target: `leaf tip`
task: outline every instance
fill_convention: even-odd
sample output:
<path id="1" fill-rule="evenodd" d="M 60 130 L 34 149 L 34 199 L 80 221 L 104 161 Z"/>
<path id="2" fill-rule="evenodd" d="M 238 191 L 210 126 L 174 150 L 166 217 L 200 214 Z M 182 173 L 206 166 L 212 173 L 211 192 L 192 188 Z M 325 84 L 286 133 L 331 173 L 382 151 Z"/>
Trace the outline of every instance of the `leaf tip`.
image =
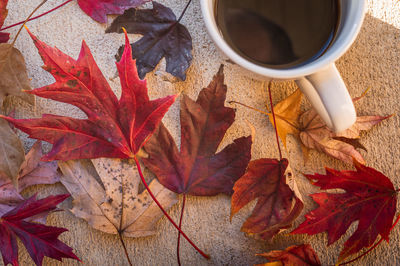
<path id="1" fill-rule="evenodd" d="M 316 181 L 313 179 L 313 175 L 311 174 L 310 174 L 300 173 L 307 178 L 312 185 L 315 185 Z"/>
<path id="2" fill-rule="evenodd" d="M 6 121 L 11 122 L 11 120 L 14 118 L 10 117 L 0 114 L 0 118 L 6 120 Z"/>
<path id="3" fill-rule="evenodd" d="M 365 89 L 359 97 L 361 98 L 366 96 L 366 95 L 371 89 L 371 87 L 367 87 L 369 88 Z"/>
<path id="4" fill-rule="evenodd" d="M 217 75 L 224 75 L 224 64 L 221 64 L 219 69 Z"/>
<path id="5" fill-rule="evenodd" d="M 28 25 L 24 25 L 25 30 L 26 30 L 33 40 L 34 39 L 36 38 L 32 33 L 27 26 Z"/>
<path id="6" fill-rule="evenodd" d="M 365 161 L 361 161 L 357 159 L 354 157 L 352 157 L 353 165 L 357 168 L 355 169 L 359 169 L 362 167 L 360 166 L 365 166 L 366 162 Z"/>
<path id="7" fill-rule="evenodd" d="M 234 214 L 232 210 L 231 209 L 230 217 L 229 221 L 230 219 L 230 223 L 232 223 L 232 221 Z"/>
<path id="8" fill-rule="evenodd" d="M 129 42 L 129 38 L 126 30 L 123 26 L 122 29 L 124 33 L 125 37 L 125 44 L 123 52 L 119 62 L 123 62 L 123 60 L 130 59 L 132 60 L 132 50 L 131 46 Z M 136 61 L 134 60 L 133 60 L 134 62 Z"/>
<path id="9" fill-rule="evenodd" d="M 126 47 L 130 47 L 129 38 L 126 30 L 123 26 L 122 28 L 123 32 L 124 32 L 125 38 L 125 43 Z M 126 51 L 126 48 L 125 49 Z"/>
<path id="10" fill-rule="evenodd" d="M 236 204 L 236 202 L 234 198 L 235 194 L 232 196 L 231 203 L 231 207 L 230 218 L 230 222 L 232 222 L 232 220 L 235 215 L 239 210 Z"/>
<path id="11" fill-rule="evenodd" d="M 397 114 L 393 113 L 385 117 L 384 118 L 383 120 L 385 120 L 392 117 L 396 115 Z"/>

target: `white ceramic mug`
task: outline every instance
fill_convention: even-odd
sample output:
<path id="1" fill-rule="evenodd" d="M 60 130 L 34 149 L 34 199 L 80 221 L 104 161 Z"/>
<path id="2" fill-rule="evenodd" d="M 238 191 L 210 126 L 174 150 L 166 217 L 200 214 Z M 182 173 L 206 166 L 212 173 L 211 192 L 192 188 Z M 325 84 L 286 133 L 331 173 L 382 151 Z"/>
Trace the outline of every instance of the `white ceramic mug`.
<path id="1" fill-rule="evenodd" d="M 215 18 L 215 4 L 216 0 L 200 0 L 204 20 L 209 33 L 216 44 L 225 54 L 237 64 L 266 79 L 274 80 L 295 80 L 314 108 L 330 128 L 337 132 L 342 131 L 353 125 L 356 120 L 356 113 L 352 100 L 344 83 L 336 67 L 334 62 L 345 53 L 354 41 L 360 30 L 364 18 L 366 7 L 366 0 L 341 0 L 340 6 L 341 10 L 341 14 L 338 29 L 334 39 L 329 47 L 322 56 L 304 65 L 287 69 L 273 69 L 255 64 L 247 60 L 234 51 L 226 42 L 217 26 Z"/>

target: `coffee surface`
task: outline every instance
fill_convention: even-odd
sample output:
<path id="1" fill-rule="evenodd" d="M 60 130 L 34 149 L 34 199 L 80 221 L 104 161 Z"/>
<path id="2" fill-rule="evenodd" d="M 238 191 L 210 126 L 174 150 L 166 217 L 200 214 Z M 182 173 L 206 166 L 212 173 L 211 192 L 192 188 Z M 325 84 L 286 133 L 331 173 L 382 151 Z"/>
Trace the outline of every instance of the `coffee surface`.
<path id="1" fill-rule="evenodd" d="M 216 0 L 216 18 L 217 24 L 225 40 L 235 51 L 248 60 L 254 63 L 272 68 L 289 68 L 302 65 L 314 60 L 323 54 L 334 39 L 340 15 L 339 0 Z"/>

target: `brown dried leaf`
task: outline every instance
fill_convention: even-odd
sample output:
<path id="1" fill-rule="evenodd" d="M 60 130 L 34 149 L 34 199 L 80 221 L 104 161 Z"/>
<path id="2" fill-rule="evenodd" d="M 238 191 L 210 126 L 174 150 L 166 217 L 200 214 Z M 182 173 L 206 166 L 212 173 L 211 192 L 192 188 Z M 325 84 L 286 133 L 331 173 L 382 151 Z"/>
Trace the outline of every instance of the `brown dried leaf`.
<path id="1" fill-rule="evenodd" d="M 85 220 L 94 228 L 103 232 L 111 234 L 116 234 L 120 232 L 127 237 L 139 237 L 148 236 L 156 233 L 156 223 L 163 215 L 146 190 L 139 194 L 139 190 L 140 178 L 137 172 L 135 164 L 128 160 L 100 158 L 102 159 L 59 162 L 59 166 L 64 175 L 61 179 L 61 181 L 74 198 L 72 212 L 76 216 Z M 150 184 L 150 189 L 166 210 L 173 206 L 177 201 L 177 195 L 164 187 L 157 180 L 153 180 Z"/>
<path id="2" fill-rule="evenodd" d="M 15 186 L 17 186 L 18 175 L 21 165 L 24 161 L 25 158 L 25 154 L 23 146 L 20 140 L 14 131 L 12 130 L 7 121 L 0 119 L 0 174 L 6 177 L 12 181 Z"/>
<path id="3" fill-rule="evenodd" d="M 343 137 L 333 137 L 333 139 L 341 141 L 351 145 L 355 148 L 357 149 L 361 149 L 365 151 L 367 151 L 366 147 L 361 143 L 359 139 L 354 139 Z"/>
<path id="4" fill-rule="evenodd" d="M 22 163 L 18 178 L 19 184 L 19 192 L 30 186 L 41 184 L 54 184 L 60 181 L 60 175 L 57 170 L 58 169 L 58 165 L 56 161 L 46 162 L 41 161 L 41 159 L 44 155 L 42 149 L 42 141 L 37 141 L 32 147 L 28 154 L 25 157 L 25 161 Z"/>
<path id="5" fill-rule="evenodd" d="M 37 141 L 25 157 L 25 160 L 22 164 L 17 178 L 18 182 L 18 191 L 11 182 L 8 177 L 0 174 L 0 216 L 12 209 L 25 199 L 20 194 L 21 191 L 30 186 L 41 184 L 53 184 L 59 182 L 60 176 L 57 171 L 58 167 L 56 162 L 43 162 L 39 160 L 43 157 L 41 141 Z"/>
<path id="6" fill-rule="evenodd" d="M 27 73 L 25 62 L 24 58 L 20 51 L 14 47 L 10 44 L 5 43 L 1 43 L 0 46 L 0 106 L 3 107 L 3 101 L 10 95 L 16 96 L 29 103 L 33 105 L 35 103 L 33 95 L 23 92 L 23 90 L 31 90 L 29 79 Z"/>
<path id="7" fill-rule="evenodd" d="M 362 163 L 366 163 L 365 162 L 362 156 L 356 149 L 358 145 L 354 146 L 350 141 L 343 141 L 342 138 L 351 139 L 358 139 L 361 131 L 369 130 L 375 125 L 392 116 L 364 116 L 358 117 L 356 123 L 350 128 L 345 131 L 339 133 L 335 133 L 329 129 L 313 109 L 310 109 L 301 115 L 299 120 L 301 129 L 299 135 L 303 145 L 308 149 L 315 149 L 328 155 L 352 165 L 353 158 Z"/>
<path id="8" fill-rule="evenodd" d="M 328 155 L 351 164 L 354 157 L 357 160 L 362 163 L 366 163 L 365 162 L 361 154 L 351 145 L 341 141 L 332 138 L 335 137 L 335 133 L 330 130 L 316 113 L 313 109 L 311 109 L 303 114 L 300 118 L 300 125 L 302 129 L 300 132 L 300 138 L 305 147 L 309 149 L 315 149 Z"/>

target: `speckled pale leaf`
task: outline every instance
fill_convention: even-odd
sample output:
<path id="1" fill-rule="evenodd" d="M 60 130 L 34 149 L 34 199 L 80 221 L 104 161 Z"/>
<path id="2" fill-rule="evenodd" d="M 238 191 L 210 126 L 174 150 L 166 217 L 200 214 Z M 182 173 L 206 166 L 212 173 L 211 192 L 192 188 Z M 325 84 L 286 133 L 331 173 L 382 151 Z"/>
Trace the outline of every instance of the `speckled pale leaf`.
<path id="1" fill-rule="evenodd" d="M 11 44 L 3 43 L 0 46 L 0 108 L 3 104 L 3 100 L 10 95 L 16 96 L 29 103 L 34 105 L 34 96 L 23 92 L 23 90 L 31 90 L 31 89 L 27 72 L 24 58 L 20 51 L 12 46 Z"/>
<path id="2" fill-rule="evenodd" d="M 24 149 L 20 140 L 13 130 L 12 130 L 7 121 L 1 119 L 0 122 L 0 174 L 7 176 L 16 186 L 17 184 L 17 178 L 19 170 L 25 158 Z"/>
<path id="3" fill-rule="evenodd" d="M 275 117 L 276 119 L 277 129 L 279 136 L 286 148 L 286 140 L 287 134 L 291 134 L 296 135 L 299 133 L 298 126 L 298 120 L 300 113 L 300 108 L 302 96 L 300 89 L 298 89 L 288 97 L 274 106 Z M 273 117 L 271 113 L 269 116 L 270 122 L 274 125 Z"/>
<path id="4" fill-rule="evenodd" d="M 75 161 L 60 162 L 59 166 L 64 175 L 61 180 L 74 199 L 72 212 L 78 217 L 85 219 L 93 228 L 111 234 L 116 234 L 121 230 L 124 236 L 131 237 L 141 237 L 155 234 L 156 230 L 156 223 L 163 215 L 159 208 L 153 201 L 146 190 L 139 194 L 139 188 L 140 178 L 134 165 L 129 160 L 111 159 L 100 158 L 89 161 L 85 160 Z M 150 189 L 162 205 L 167 210 L 177 202 L 177 198 L 176 194 L 163 187 L 157 180 L 153 180 L 150 185 Z"/>

